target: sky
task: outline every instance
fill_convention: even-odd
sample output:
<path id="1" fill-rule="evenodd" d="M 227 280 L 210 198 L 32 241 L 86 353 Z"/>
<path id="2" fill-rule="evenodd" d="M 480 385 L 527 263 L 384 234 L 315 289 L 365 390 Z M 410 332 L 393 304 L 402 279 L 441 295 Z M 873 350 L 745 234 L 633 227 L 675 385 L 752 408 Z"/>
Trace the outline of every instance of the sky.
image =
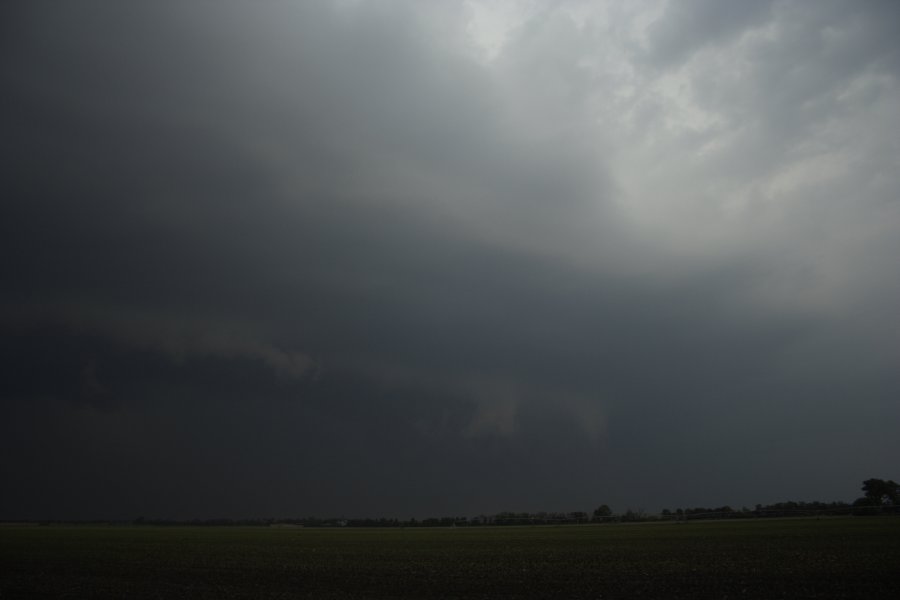
<path id="1" fill-rule="evenodd" d="M 5 2 L 0 13 L 0 211 L 0 519 L 58 519 L 471 516 L 506 511 L 588 511 L 607 503 L 616 512 L 699 506 L 744 506 L 788 500 L 853 501 L 867 477 L 900 479 L 900 135 L 900 2 L 867 0 L 536 1 L 135 2 Z"/>

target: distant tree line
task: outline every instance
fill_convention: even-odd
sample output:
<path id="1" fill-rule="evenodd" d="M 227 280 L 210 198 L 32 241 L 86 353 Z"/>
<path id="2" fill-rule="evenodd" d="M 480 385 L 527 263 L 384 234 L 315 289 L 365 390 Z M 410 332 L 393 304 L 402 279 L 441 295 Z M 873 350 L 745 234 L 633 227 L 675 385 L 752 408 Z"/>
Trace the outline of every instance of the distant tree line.
<path id="1" fill-rule="evenodd" d="M 139 517 L 131 521 L 109 521 L 105 520 L 79 521 L 88 524 L 179 526 L 269 526 L 292 527 L 463 527 L 529 525 L 562 525 L 670 521 L 678 522 L 702 520 L 816 516 L 841 516 L 900 515 L 900 485 L 893 480 L 865 479 L 861 488 L 864 495 L 853 502 L 798 502 L 790 501 L 764 505 L 758 504 L 752 509 L 745 507 L 735 509 L 729 506 L 664 509 L 658 514 L 629 508 L 624 513 L 616 513 L 605 503 L 589 513 L 580 511 L 564 512 L 501 512 L 493 515 L 432 517 L 423 519 L 371 518 L 322 518 L 318 517 L 250 519 L 210 519 L 176 520 Z M 43 524 L 71 523 L 71 521 L 56 521 L 39 521 Z"/>
<path id="2" fill-rule="evenodd" d="M 865 494 L 850 504 L 843 502 L 799 502 L 789 501 L 765 505 L 757 504 L 754 509 L 743 508 L 736 510 L 728 506 L 713 508 L 700 507 L 674 510 L 664 509 L 657 515 L 629 509 L 622 515 L 611 514 L 605 505 L 593 513 L 604 512 L 603 521 L 614 522 L 627 522 L 660 520 L 667 521 L 681 521 L 705 519 L 734 519 L 749 518 L 852 515 L 859 516 L 884 515 L 900 515 L 900 485 L 893 481 L 872 478 L 864 481 L 861 489 Z"/>
<path id="3" fill-rule="evenodd" d="M 738 509 L 727 506 L 711 508 L 707 507 L 681 508 L 674 510 L 665 509 L 658 515 L 652 515 L 643 520 L 662 520 L 675 521 L 709 519 L 729 519 L 801 516 L 834 516 L 850 514 L 852 506 L 844 502 L 800 502 L 788 501 L 765 505 L 758 504 L 752 509 L 745 507 Z M 628 511 L 622 520 L 642 520 L 637 518 L 628 518 Z"/>

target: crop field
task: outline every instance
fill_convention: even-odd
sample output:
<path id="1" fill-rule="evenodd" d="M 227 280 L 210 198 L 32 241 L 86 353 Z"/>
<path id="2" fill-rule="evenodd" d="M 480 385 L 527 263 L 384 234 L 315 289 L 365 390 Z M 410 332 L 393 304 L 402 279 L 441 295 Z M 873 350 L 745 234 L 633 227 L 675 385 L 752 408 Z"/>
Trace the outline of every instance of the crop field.
<path id="1" fill-rule="evenodd" d="M 334 529 L 214 527 L 40 526 L 10 525 L 0 527 L 0 599 L 15 598 L 638 598 L 894 598 L 900 589 L 900 518 L 815 519 L 567 526 L 379 529 Z"/>

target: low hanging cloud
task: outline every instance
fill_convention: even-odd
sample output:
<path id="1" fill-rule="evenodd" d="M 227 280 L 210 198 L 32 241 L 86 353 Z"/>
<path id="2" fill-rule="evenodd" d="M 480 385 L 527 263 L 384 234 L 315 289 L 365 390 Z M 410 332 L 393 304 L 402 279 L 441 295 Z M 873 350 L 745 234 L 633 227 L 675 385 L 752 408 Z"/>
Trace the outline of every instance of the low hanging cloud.
<path id="1" fill-rule="evenodd" d="M 321 367 L 310 355 L 301 352 L 282 349 L 270 342 L 255 336 L 250 326 L 236 322 L 217 322 L 212 319 L 177 317 L 160 313 L 129 311 L 114 307 L 89 306 L 73 303 L 68 305 L 17 307 L 6 311 L 4 327 L 21 335 L 28 335 L 30 331 L 51 327 L 73 336 L 97 336 L 115 343 L 126 349 L 159 353 L 179 365 L 184 365 L 192 359 L 207 358 L 231 360 L 236 359 L 258 361 L 280 376 L 291 378 L 318 378 Z M 94 361 L 86 369 L 90 387 L 100 387 L 96 380 Z"/>

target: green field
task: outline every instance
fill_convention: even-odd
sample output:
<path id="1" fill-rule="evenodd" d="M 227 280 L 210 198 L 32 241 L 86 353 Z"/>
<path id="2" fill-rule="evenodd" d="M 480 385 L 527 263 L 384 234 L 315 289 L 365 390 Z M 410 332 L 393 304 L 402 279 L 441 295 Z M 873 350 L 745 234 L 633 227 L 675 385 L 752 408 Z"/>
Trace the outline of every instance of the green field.
<path id="1" fill-rule="evenodd" d="M 824 519 L 613 525 L 416 529 L 350 529 L 68 526 L 0 526 L 0 598 L 39 597 L 60 598 L 637 598 L 895 598 L 900 588 L 900 518 L 835 518 Z"/>

